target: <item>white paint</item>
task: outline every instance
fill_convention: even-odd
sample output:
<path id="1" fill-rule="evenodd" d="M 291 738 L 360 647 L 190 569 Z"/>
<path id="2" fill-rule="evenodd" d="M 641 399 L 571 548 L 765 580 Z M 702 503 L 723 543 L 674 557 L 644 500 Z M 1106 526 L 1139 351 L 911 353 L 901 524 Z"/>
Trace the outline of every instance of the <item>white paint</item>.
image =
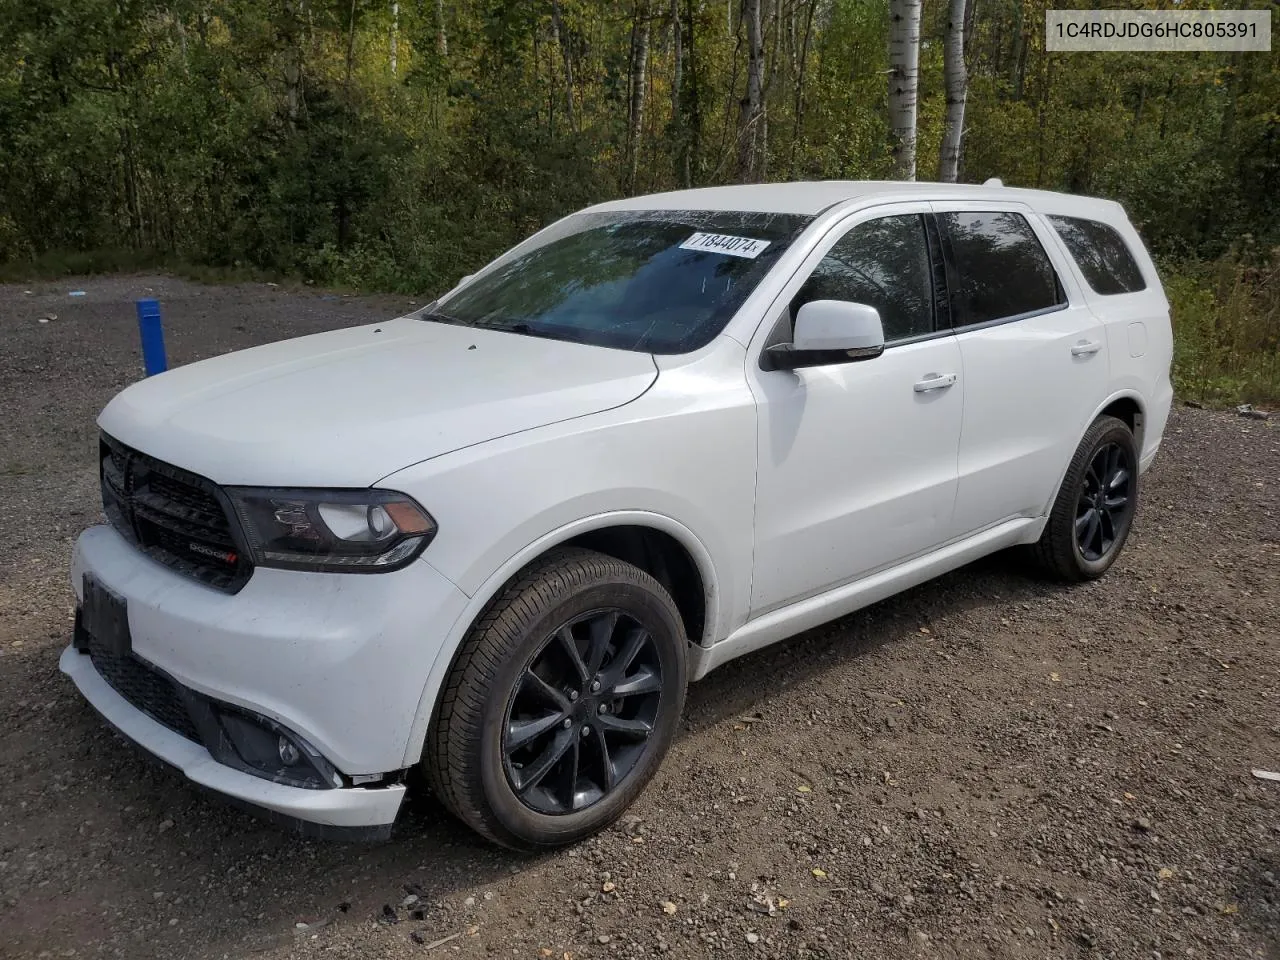
<path id="1" fill-rule="evenodd" d="M 179 367 L 131 385 L 108 404 L 98 423 L 122 442 L 224 484 L 364 486 L 403 466 L 501 436 L 593 413 L 629 402 L 653 384 L 657 369 L 647 354 L 403 318 L 270 344 Z"/>
<path id="2" fill-rule="evenodd" d="M 881 320 L 875 308 L 862 304 L 828 300 L 814 300 L 806 303 L 797 311 L 793 343 L 795 350 L 864 350 L 884 346 L 884 335 Z"/>
<path id="3" fill-rule="evenodd" d="M 695 650 L 690 675 L 697 680 L 724 663 L 887 598 L 997 550 L 1020 543 L 1035 542 L 1043 525 L 1042 520 L 1012 520 L 904 563 L 756 618 L 713 647 Z"/>
<path id="4" fill-rule="evenodd" d="M 394 821 L 407 788 L 400 784 L 377 789 L 351 788 L 322 790 L 292 787 L 247 774 L 216 762 L 205 748 L 171 731 L 136 709 L 111 688 L 93 668 L 88 658 L 68 646 L 61 654 L 59 666 L 96 710 L 122 733 L 140 746 L 178 769 L 193 782 L 218 792 L 275 812 L 307 821 L 338 827 L 367 827 L 383 825 Z"/>
<path id="5" fill-rule="evenodd" d="M 1033 191 L 938 184 L 821 183 L 723 187 L 618 201 L 595 209 L 730 209 L 806 213 L 815 217 L 710 344 L 685 356 L 656 356 L 404 319 L 274 344 L 177 369 L 132 386 L 108 405 L 99 423 L 124 442 L 222 483 L 381 487 L 408 492 L 436 516 L 440 531 L 420 561 L 399 572 L 370 575 L 261 570 L 234 596 L 204 587 L 144 557 L 107 527 L 81 535 L 72 561 L 73 586 L 87 570 L 127 599 L 135 650 L 192 688 L 273 717 L 304 735 L 347 775 L 387 773 L 417 760 L 451 659 L 480 611 L 515 572 L 551 547 L 588 530 L 626 523 L 662 530 L 689 550 L 704 582 L 706 626 L 693 651 L 695 674 L 1013 543 L 1035 540 L 1079 437 L 1096 414 L 1116 398 L 1131 398 L 1142 408 L 1141 463 L 1145 469 L 1157 452 L 1171 402 L 1169 308 L 1149 258 L 1118 204 Z M 1060 272 L 1068 308 L 1001 325 L 889 346 L 875 359 L 788 371 L 763 371 L 759 359 L 795 293 L 838 236 L 867 218 L 935 209 L 1015 209 L 1027 216 Z M 83 657 L 69 652 L 62 663 L 93 704 L 131 737 L 212 788 L 307 819 L 367 825 L 394 818 L 400 797 L 385 791 L 298 791 L 229 770 L 115 698 Z M 1042 213 L 1101 219 L 1126 237 L 1149 287 L 1140 293 L 1105 298 L 1092 293 Z M 1144 355 L 1131 356 L 1133 323 L 1147 331 Z"/>

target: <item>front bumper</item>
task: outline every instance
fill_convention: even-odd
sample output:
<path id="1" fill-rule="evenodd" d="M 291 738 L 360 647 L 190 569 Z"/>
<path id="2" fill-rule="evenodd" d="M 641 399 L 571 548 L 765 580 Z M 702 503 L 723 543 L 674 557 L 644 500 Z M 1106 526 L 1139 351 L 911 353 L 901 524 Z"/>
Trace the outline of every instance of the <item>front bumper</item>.
<path id="1" fill-rule="evenodd" d="M 69 646 L 61 655 L 59 668 L 73 680 L 80 692 L 111 725 L 148 752 L 180 770 L 191 781 L 251 807 L 293 821 L 331 828 L 362 839 L 377 839 L 389 834 L 406 790 L 402 783 L 379 788 L 307 789 L 276 783 L 217 763 L 205 747 L 170 730 L 131 705 L 98 674 L 89 658 Z"/>
<path id="2" fill-rule="evenodd" d="M 183 688 L 273 720 L 304 738 L 344 777 L 386 775 L 409 766 L 408 746 L 432 664 L 467 600 L 464 594 L 423 560 L 395 573 L 337 574 L 258 569 L 238 594 L 226 594 L 189 579 L 142 554 L 108 526 L 86 530 L 76 544 L 71 570 L 74 590 L 81 599 L 86 572 L 126 601 L 133 654 Z M 196 782 L 246 804 L 292 820 L 346 829 L 390 828 L 405 793 L 402 785 L 313 789 L 283 784 L 218 762 L 205 746 L 148 716 L 108 683 L 89 657 L 69 647 L 59 664 L 91 704 L 122 733 Z"/>

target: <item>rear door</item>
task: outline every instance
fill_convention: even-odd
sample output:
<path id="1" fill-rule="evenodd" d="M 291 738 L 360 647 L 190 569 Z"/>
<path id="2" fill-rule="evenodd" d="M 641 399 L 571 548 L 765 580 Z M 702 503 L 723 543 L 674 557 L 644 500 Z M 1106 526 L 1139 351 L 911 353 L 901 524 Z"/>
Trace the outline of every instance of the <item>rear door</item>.
<path id="1" fill-rule="evenodd" d="M 1169 308 L 1153 266 L 1132 226 L 1120 215 L 1111 222 L 1077 215 L 1046 213 L 1045 218 L 1074 262 L 1079 285 L 1092 310 L 1104 321 L 1108 338 L 1111 392 L 1131 391 L 1144 399 L 1144 414 L 1139 435 L 1142 465 L 1148 464 L 1158 448 L 1172 398 L 1169 374 L 1173 348 Z"/>
<path id="2" fill-rule="evenodd" d="M 955 536 L 970 534 L 1012 518 L 1041 516 L 1051 501 L 1066 465 L 1098 404 L 1105 398 L 1109 380 L 1107 335 L 1102 324 L 1089 309 L 1048 225 L 1022 204 L 933 203 L 947 255 L 952 312 L 965 382 L 963 426 L 959 450 L 957 492 L 952 531 Z"/>

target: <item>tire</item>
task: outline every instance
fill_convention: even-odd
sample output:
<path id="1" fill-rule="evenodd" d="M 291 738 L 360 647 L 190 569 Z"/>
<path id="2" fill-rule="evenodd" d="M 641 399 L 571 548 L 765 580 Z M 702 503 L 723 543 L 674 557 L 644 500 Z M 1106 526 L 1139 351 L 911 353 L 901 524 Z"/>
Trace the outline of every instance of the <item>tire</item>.
<path id="1" fill-rule="evenodd" d="M 1134 436 L 1128 425 L 1115 417 L 1101 416 L 1087 430 L 1071 461 L 1040 539 L 1031 549 L 1036 562 L 1049 575 L 1068 583 L 1100 578 L 1115 561 L 1126 542 L 1138 504 L 1139 492 L 1138 453 Z M 1123 482 L 1116 482 L 1121 473 L 1110 474 L 1113 462 L 1124 475 Z M 1117 503 L 1123 495 L 1124 503 L 1118 507 L 1103 506 Z M 1090 514 L 1097 515 L 1096 526 Z"/>
<path id="2" fill-rule="evenodd" d="M 685 630 L 672 598 L 653 577 L 631 565 L 600 553 L 576 548 L 555 551 L 526 569 L 499 593 L 466 637 L 439 699 L 428 736 L 424 767 L 431 789 L 454 815 L 492 842 L 519 851 L 535 851 L 573 843 L 606 827 L 628 807 L 652 776 L 673 740 L 683 706 L 687 677 Z"/>

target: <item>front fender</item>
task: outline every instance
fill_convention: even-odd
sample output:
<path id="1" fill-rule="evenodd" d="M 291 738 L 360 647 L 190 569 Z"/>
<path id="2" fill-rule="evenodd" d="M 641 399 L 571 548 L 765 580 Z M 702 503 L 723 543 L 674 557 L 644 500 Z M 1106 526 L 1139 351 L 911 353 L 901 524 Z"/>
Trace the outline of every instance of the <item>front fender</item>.
<path id="1" fill-rule="evenodd" d="M 557 546 L 583 534 L 613 526 L 636 526 L 652 528 L 672 536 L 689 552 L 697 567 L 704 586 L 704 599 L 708 615 L 703 638 L 689 638 L 708 646 L 714 637 L 719 636 L 724 615 L 714 564 L 710 553 L 700 539 L 685 525 L 665 515 L 643 511 L 620 510 L 581 518 L 547 533 L 526 545 L 490 574 L 472 595 L 439 648 L 427 678 L 406 748 L 404 766 L 416 764 L 421 757 L 437 698 L 448 676 L 458 652 L 472 625 L 503 587 L 522 569 Z"/>

